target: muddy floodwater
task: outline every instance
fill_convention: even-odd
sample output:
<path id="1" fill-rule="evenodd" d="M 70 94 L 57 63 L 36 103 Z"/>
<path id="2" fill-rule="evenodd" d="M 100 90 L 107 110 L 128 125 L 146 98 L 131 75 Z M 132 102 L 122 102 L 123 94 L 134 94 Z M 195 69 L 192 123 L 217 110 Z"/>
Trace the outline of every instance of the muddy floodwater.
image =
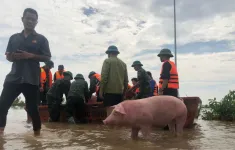
<path id="1" fill-rule="evenodd" d="M 175 138 L 170 135 L 168 131 L 156 130 L 151 134 L 152 140 L 148 141 L 144 140 L 142 136 L 136 141 L 130 139 L 130 129 L 122 128 L 117 128 L 111 129 L 102 125 L 71 125 L 60 123 L 43 123 L 42 128 L 42 135 L 39 137 L 34 137 L 32 133 L 32 126 L 26 122 L 26 112 L 22 109 L 10 109 L 9 111 L 7 127 L 4 135 L 0 135 L 0 150 L 55 150 L 59 149 L 70 150 L 107 150 L 111 149 L 116 150 L 163 150 L 190 149 L 205 150 L 218 149 L 235 150 L 235 124 L 215 121 L 204 121 L 200 119 L 196 121 L 198 125 L 193 129 L 186 129 L 182 138 Z"/>

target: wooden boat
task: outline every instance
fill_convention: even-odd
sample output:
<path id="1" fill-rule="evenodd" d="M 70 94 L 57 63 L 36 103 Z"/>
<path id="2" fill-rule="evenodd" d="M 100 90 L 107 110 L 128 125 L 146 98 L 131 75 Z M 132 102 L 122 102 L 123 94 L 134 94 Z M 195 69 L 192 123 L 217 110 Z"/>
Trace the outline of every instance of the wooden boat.
<path id="1" fill-rule="evenodd" d="M 107 114 L 106 115 L 106 110 L 104 107 L 102 102 L 96 102 L 96 96 L 92 96 L 91 101 L 90 99 L 89 103 L 85 104 L 86 110 L 86 119 L 87 119 L 89 123 L 99 122 L 100 123 L 106 118 Z M 181 97 L 179 98 L 183 99 L 188 111 L 187 118 L 187 119 L 185 123 L 184 128 L 189 128 L 193 126 L 195 117 L 196 118 L 198 118 L 200 111 L 201 103 L 201 99 L 198 97 Z M 45 104 L 44 106 L 39 106 L 39 110 L 40 116 L 42 122 L 47 122 L 49 118 L 48 108 Z M 60 122 L 66 122 L 66 114 L 64 108 L 66 107 L 63 105 L 61 105 Z M 30 116 L 27 113 L 27 121 L 30 122 L 31 120 Z M 76 118 L 76 113 L 74 115 Z M 26 107 L 25 110 L 27 111 Z"/>

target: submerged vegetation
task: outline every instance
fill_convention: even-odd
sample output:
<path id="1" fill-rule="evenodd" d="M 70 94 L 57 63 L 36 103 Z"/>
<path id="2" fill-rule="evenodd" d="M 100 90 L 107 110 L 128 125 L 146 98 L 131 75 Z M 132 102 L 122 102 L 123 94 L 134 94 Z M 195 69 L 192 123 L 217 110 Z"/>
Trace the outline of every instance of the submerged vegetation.
<path id="1" fill-rule="evenodd" d="M 21 100 L 21 97 L 17 97 L 14 102 L 13 101 L 12 107 L 16 107 L 17 106 L 21 107 L 25 106 L 25 102 Z"/>
<path id="2" fill-rule="evenodd" d="M 202 120 L 214 120 L 231 121 L 235 121 L 235 91 L 229 91 L 229 92 L 221 101 L 217 101 L 216 98 L 212 99 L 209 99 L 209 104 L 207 108 L 208 109 L 203 110 Z"/>

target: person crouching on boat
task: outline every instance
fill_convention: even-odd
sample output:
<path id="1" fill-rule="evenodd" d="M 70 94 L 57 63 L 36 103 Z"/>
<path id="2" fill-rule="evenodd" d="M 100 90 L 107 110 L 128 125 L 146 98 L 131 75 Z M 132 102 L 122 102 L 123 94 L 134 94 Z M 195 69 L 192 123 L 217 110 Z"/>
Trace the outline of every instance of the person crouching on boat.
<path id="1" fill-rule="evenodd" d="M 48 108 L 50 119 L 49 117 L 49 122 L 55 122 L 59 121 L 60 115 L 60 106 L 62 102 L 63 94 L 65 94 L 67 100 L 69 89 L 70 89 L 71 81 L 73 78 L 73 76 L 71 72 L 69 71 L 65 71 L 67 72 L 63 72 L 64 77 L 63 79 L 59 79 L 54 82 L 52 86 L 47 93 L 47 96 Z"/>
<path id="2" fill-rule="evenodd" d="M 78 114 L 79 120 L 81 123 L 85 123 L 86 122 L 85 117 L 85 101 L 88 102 L 89 96 L 88 84 L 85 80 L 82 74 L 77 74 L 74 79 L 76 80 L 74 81 L 73 81 L 70 87 L 70 89 L 68 95 L 68 99 L 66 104 L 66 108 L 68 123 L 72 123 L 75 124 L 75 120 L 74 119 L 73 114 L 76 110 L 80 111 L 76 114 Z"/>
<path id="3" fill-rule="evenodd" d="M 100 90 L 99 86 L 101 78 L 101 75 L 93 71 L 91 71 L 88 76 L 88 77 L 90 80 L 89 95 L 89 97 L 92 97 L 92 95 L 95 91 L 97 98 L 97 102 L 101 102 L 104 100 L 100 98 L 99 95 L 99 88 Z"/>

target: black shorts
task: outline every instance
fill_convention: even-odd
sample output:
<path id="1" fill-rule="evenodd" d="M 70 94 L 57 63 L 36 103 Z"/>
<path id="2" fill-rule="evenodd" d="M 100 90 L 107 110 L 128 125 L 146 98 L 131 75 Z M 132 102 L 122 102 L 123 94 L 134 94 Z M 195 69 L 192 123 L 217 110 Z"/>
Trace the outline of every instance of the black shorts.
<path id="1" fill-rule="evenodd" d="M 178 89 L 174 89 L 166 88 L 165 90 L 164 88 L 163 95 L 168 95 L 176 97 L 178 97 Z"/>
<path id="2" fill-rule="evenodd" d="M 104 99 L 103 103 L 105 107 L 113 106 L 114 105 L 118 104 L 123 101 L 123 95 L 121 94 L 115 94 L 108 93 L 104 94 Z"/>

